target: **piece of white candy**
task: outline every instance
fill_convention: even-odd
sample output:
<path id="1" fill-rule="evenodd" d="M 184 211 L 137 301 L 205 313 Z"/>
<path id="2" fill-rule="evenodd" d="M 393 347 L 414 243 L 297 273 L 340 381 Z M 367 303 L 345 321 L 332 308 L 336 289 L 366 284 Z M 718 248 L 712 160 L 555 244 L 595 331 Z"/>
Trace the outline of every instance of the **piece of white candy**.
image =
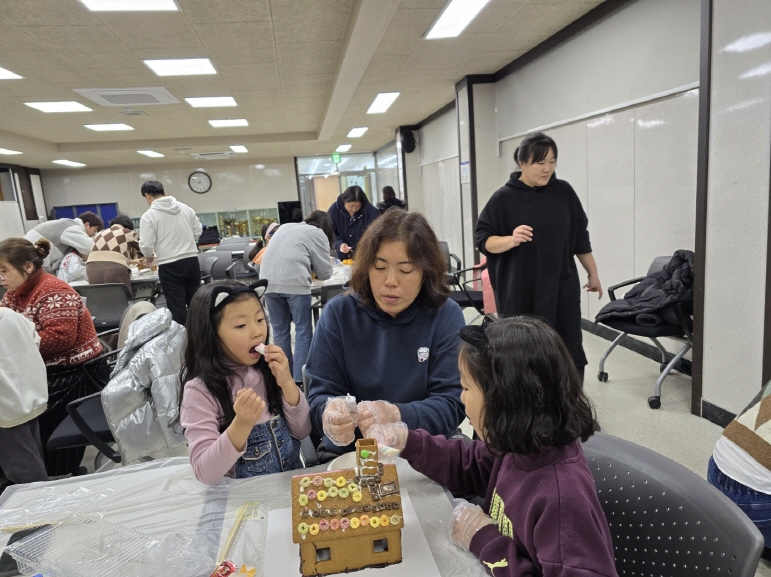
<path id="1" fill-rule="evenodd" d="M 262 355 L 264 355 L 265 349 L 265 344 L 262 343 L 257 345 L 254 348 L 255 351 Z"/>

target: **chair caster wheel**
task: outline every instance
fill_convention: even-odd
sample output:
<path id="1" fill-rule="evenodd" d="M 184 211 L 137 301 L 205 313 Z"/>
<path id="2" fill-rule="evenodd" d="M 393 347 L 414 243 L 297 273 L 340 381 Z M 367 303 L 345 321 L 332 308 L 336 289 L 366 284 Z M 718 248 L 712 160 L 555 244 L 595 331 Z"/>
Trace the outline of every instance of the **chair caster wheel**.
<path id="1" fill-rule="evenodd" d="M 598 381 L 603 382 L 607 382 L 608 380 L 608 373 L 606 372 L 598 372 L 597 377 Z"/>
<path id="2" fill-rule="evenodd" d="M 660 362 L 660 373 L 663 373 L 666 368 L 666 367 L 668 363 L 666 363 L 662 362 L 661 364 Z"/>
<path id="3" fill-rule="evenodd" d="M 648 402 L 650 408 L 653 409 L 658 409 L 662 406 L 661 405 L 660 397 L 656 396 L 651 396 L 653 397 L 649 397 Z"/>

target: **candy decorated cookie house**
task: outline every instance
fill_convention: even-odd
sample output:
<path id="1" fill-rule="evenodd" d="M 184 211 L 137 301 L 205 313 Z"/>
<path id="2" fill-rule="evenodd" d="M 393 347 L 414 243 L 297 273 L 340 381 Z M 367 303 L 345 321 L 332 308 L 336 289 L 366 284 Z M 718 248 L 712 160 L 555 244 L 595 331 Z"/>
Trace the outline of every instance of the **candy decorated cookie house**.
<path id="1" fill-rule="evenodd" d="M 304 576 L 323 575 L 357 570 L 369 567 L 379 567 L 402 562 L 401 531 L 404 527 L 402 505 L 396 465 L 379 463 L 377 442 L 372 439 L 360 439 L 356 445 L 357 464 L 355 468 L 292 477 L 292 528 L 293 542 L 300 545 L 301 572 Z"/>

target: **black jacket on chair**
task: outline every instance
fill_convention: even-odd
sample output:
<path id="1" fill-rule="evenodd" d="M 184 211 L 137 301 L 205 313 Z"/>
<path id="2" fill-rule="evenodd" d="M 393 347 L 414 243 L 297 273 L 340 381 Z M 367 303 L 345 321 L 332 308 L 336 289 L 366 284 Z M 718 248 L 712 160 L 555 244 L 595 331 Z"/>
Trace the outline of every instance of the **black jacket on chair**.
<path id="1" fill-rule="evenodd" d="M 679 325 L 679 321 L 670 306 L 675 303 L 691 305 L 693 300 L 694 265 L 695 255 L 691 250 L 677 250 L 669 263 L 661 270 L 647 276 L 630 290 L 623 299 L 613 301 L 605 305 L 596 316 L 596 322 L 604 322 L 608 320 L 622 320 L 633 321 L 642 326 L 657 326 L 661 324 Z M 689 306 L 683 307 L 688 310 Z"/>

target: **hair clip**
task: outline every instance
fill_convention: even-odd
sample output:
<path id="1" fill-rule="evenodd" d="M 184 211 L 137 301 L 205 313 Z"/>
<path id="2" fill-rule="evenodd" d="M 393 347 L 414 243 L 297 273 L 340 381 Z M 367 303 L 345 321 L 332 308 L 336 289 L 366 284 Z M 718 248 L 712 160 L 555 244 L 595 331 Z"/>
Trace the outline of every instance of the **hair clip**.
<path id="1" fill-rule="evenodd" d="M 245 285 L 234 286 L 224 285 L 217 286 L 212 292 L 210 309 L 211 313 L 215 313 L 236 296 L 243 293 L 250 292 L 254 292 L 260 300 L 267 289 L 268 283 L 267 279 L 261 279 L 247 286 Z"/>
<path id="2" fill-rule="evenodd" d="M 482 348 L 486 347 L 489 341 L 485 329 L 496 321 L 491 315 L 486 315 L 481 325 L 469 325 L 462 327 L 459 331 L 459 335 L 462 340 L 477 348 Z"/>

